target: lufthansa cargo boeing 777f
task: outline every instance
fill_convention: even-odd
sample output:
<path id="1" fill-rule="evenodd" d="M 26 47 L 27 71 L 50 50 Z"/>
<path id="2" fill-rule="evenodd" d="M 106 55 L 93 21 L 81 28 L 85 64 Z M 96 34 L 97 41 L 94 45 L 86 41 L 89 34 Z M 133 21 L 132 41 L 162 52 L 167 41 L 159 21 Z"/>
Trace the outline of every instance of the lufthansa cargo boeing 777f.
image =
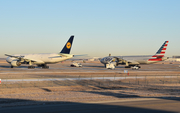
<path id="1" fill-rule="evenodd" d="M 20 66 L 22 64 L 29 64 L 28 68 L 35 68 L 34 64 L 35 65 L 38 65 L 36 66 L 44 68 L 48 68 L 50 67 L 46 65 L 48 64 L 52 64 L 57 63 L 71 58 L 75 55 L 70 54 L 70 52 L 72 45 L 74 37 L 75 36 L 71 36 L 60 53 L 50 53 L 34 54 L 18 54 L 10 55 L 6 54 L 4 55 L 8 56 L 6 60 L 11 66 L 11 68 Z"/>
<path id="2" fill-rule="evenodd" d="M 126 65 L 125 68 L 131 68 L 133 65 L 135 69 L 137 69 L 141 67 L 138 65 L 143 64 L 148 64 L 155 63 L 161 61 L 167 60 L 168 58 L 169 57 L 164 57 L 164 55 L 166 51 L 168 44 L 169 41 L 165 41 L 164 43 L 156 53 L 155 55 L 149 55 L 133 56 L 111 56 L 105 57 L 100 60 L 101 63 L 105 65 L 106 69 L 107 67 L 107 66 L 111 65 L 112 66 L 113 64 L 113 67 L 120 65 L 118 64 L 122 65 Z"/>

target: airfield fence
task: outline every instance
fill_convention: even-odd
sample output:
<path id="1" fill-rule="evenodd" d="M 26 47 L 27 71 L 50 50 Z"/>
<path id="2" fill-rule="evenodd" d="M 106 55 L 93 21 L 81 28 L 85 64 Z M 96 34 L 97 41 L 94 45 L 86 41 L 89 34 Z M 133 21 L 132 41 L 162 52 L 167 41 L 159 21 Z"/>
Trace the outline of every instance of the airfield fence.
<path id="1" fill-rule="evenodd" d="M 49 78 L 43 77 L 45 78 L 28 78 L 24 77 L 20 79 L 16 79 L 12 77 L 8 76 L 6 76 L 6 78 L 1 79 L 0 89 L 9 88 L 21 88 L 40 87 L 48 87 L 67 86 L 94 86 L 98 87 L 107 86 L 111 86 L 130 85 L 145 85 L 143 86 L 150 85 L 171 84 L 180 84 L 180 75 L 164 76 L 166 75 L 150 76 L 126 76 L 128 75 L 120 76 L 117 75 L 111 76 L 104 75 L 100 76 L 92 76 L 94 75 L 89 76 L 83 75 L 85 76 L 63 76 L 59 77 Z"/>

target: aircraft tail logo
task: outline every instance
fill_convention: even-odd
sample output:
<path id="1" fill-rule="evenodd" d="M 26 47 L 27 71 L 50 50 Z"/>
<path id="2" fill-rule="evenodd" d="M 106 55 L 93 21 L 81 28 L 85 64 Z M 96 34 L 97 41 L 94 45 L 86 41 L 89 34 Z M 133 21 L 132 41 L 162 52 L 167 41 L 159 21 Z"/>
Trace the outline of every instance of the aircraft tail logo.
<path id="1" fill-rule="evenodd" d="M 169 41 L 165 41 L 158 51 L 157 51 L 155 55 L 151 56 L 154 58 L 150 59 L 148 60 L 150 61 L 162 61 L 162 57 L 163 58 L 167 48 Z"/>
<path id="2" fill-rule="evenodd" d="M 69 54 L 71 49 L 74 37 L 75 36 L 71 36 L 67 42 L 64 47 L 60 53 Z"/>
<path id="3" fill-rule="evenodd" d="M 69 42 L 66 44 L 66 48 L 69 49 L 71 48 L 71 43 Z"/>
<path id="4" fill-rule="evenodd" d="M 164 55 L 166 51 L 168 44 L 169 41 L 165 41 L 164 43 L 156 53 L 154 56 L 157 57 L 164 57 Z"/>

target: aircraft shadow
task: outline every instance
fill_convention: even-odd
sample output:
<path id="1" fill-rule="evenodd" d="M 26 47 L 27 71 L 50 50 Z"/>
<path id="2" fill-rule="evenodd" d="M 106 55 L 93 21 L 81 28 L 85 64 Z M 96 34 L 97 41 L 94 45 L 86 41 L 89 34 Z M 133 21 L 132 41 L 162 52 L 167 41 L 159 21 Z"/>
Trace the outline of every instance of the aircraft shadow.
<path id="1" fill-rule="evenodd" d="M 0 65 L 0 67 L 5 68 L 12 68 L 10 66 L 6 66 Z"/>
<path id="2" fill-rule="evenodd" d="M 47 92 L 53 92 L 47 88 L 40 88 L 43 90 Z"/>
<path id="3" fill-rule="evenodd" d="M 18 68 L 16 69 L 21 68 L 27 68 L 28 70 L 28 66 L 19 66 L 18 67 L 14 67 L 15 69 Z M 5 68 L 11 68 L 11 66 L 4 65 L 0 65 L 0 67 Z M 34 68 L 40 68 L 42 67 L 37 67 L 37 66 Z"/>
<path id="4" fill-rule="evenodd" d="M 90 65 L 86 65 L 84 66 L 83 64 L 83 67 L 91 67 L 102 68 L 106 68 L 103 66 L 97 66 L 93 65 L 95 66 Z"/>

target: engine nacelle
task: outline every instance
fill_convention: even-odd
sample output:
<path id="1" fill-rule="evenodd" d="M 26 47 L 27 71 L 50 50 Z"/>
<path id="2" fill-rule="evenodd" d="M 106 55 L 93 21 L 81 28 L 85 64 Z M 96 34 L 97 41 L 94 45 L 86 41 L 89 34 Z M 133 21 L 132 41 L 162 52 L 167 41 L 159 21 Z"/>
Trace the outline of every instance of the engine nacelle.
<path id="1" fill-rule="evenodd" d="M 16 61 L 12 61 L 11 63 L 11 67 L 12 66 L 16 67 L 21 65 L 21 62 Z"/>

